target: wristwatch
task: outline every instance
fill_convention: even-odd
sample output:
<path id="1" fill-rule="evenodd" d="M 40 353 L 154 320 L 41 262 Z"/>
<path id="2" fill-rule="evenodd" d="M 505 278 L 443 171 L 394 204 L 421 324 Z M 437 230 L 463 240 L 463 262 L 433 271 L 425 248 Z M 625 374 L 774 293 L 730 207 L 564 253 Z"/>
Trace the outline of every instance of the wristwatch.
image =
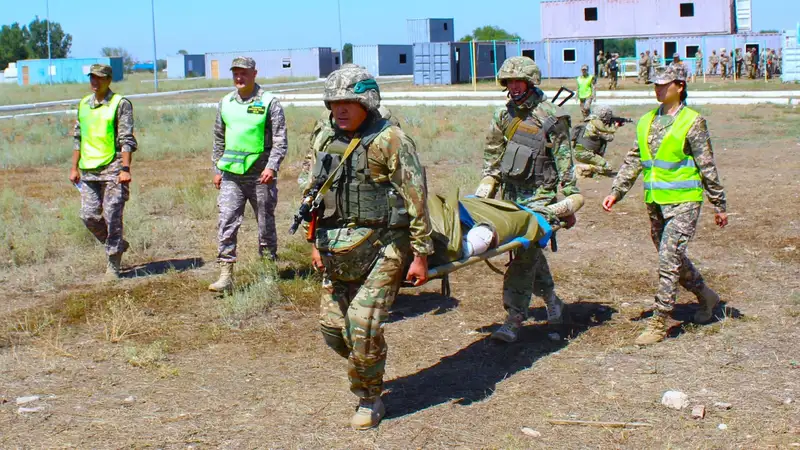
<path id="1" fill-rule="evenodd" d="M 121 171 L 130 173 L 130 167 L 128 166 L 122 166 Z"/>

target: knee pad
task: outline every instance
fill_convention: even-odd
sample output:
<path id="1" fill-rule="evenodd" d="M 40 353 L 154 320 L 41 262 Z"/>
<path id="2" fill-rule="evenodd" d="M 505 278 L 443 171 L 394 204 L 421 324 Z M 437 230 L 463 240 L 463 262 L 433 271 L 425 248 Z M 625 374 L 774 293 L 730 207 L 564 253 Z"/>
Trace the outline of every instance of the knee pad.
<path id="1" fill-rule="evenodd" d="M 323 325 L 321 328 L 322 335 L 326 344 L 338 354 L 344 358 L 348 358 L 350 354 L 350 350 L 342 334 L 341 329 L 327 327 Z"/>

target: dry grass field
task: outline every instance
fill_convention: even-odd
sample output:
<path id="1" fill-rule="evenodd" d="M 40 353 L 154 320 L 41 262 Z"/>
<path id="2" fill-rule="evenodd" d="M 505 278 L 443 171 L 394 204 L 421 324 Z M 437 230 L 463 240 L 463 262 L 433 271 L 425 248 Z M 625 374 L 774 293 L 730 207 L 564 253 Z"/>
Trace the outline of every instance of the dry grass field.
<path id="1" fill-rule="evenodd" d="M 607 178 L 580 179 L 579 185 L 588 200 L 574 229 L 559 232 L 559 251 L 548 255 L 560 296 L 571 305 L 576 324 L 563 340 L 551 340 L 543 324 L 544 306 L 538 299 L 519 342 L 508 346 L 491 342 L 487 335 L 502 322 L 501 277 L 479 264 L 452 275 L 452 298 L 438 295 L 438 283 L 401 291 L 386 329 L 389 348 L 385 397 L 389 415 L 376 431 L 354 432 L 347 425 L 355 403 L 347 388 L 345 362 L 325 346 L 318 332 L 319 279 L 309 270 L 307 243 L 286 231 L 299 199 L 296 178 L 318 110 L 287 107 L 291 149 L 280 173 L 278 217 L 280 261 L 275 265 L 258 262 L 254 216 L 248 211 L 241 231 L 236 293 L 220 298 L 205 290 L 216 277 L 216 192 L 210 184 L 211 127 L 214 110 L 135 110 L 140 149 L 134 156 L 132 194 L 125 211 L 126 236 L 133 246 L 123 259 L 124 279 L 110 284 L 97 281 L 104 268 L 103 248 L 92 240 L 78 218 L 79 196 L 67 179 L 72 117 L 50 117 L 0 121 L 0 447 L 5 448 L 606 448 L 789 448 L 800 446 L 800 315 L 800 114 L 797 109 L 773 106 L 705 107 L 730 207 L 731 223 L 725 230 L 716 229 L 708 206 L 689 254 L 725 302 L 722 319 L 705 326 L 690 325 L 693 297 L 683 290 L 673 337 L 648 349 L 632 346 L 655 290 L 657 256 L 650 239 L 640 185 L 610 214 L 599 207 L 612 182 Z M 431 192 L 460 187 L 463 194 L 473 191 L 479 178 L 483 135 L 491 115 L 491 108 L 416 108 L 394 109 L 427 166 Z M 553 425 L 549 419 L 643 422 L 649 427 L 624 428 Z M 634 138 L 633 127 L 625 126 L 608 150 L 616 166 Z M 674 389 L 688 394 L 691 406 L 679 412 L 659 405 L 662 393 Z M 708 409 L 705 419 L 691 419 L 691 407 L 702 403 Z M 616 109 L 619 116 L 639 117 L 646 107 Z M 34 395 L 40 400 L 17 406 L 17 398 Z M 539 438 L 521 433 L 522 426 L 538 430 Z M 718 402 L 731 403 L 730 410 L 713 406 Z"/>

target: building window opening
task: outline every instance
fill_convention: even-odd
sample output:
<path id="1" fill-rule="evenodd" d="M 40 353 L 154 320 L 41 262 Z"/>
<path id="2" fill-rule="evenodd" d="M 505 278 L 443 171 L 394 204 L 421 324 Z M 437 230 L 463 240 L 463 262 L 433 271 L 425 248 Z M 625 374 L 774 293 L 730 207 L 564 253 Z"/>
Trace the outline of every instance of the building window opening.
<path id="1" fill-rule="evenodd" d="M 289 58 L 283 58 L 282 61 L 282 67 L 283 69 L 287 69 L 291 68 L 291 59 Z"/>
<path id="2" fill-rule="evenodd" d="M 694 3 L 681 3 L 680 6 L 680 17 L 694 17 Z"/>
<path id="3" fill-rule="evenodd" d="M 592 7 L 588 8 L 584 8 L 584 15 L 585 21 L 597 21 L 598 19 L 598 9 L 595 7 Z"/>
<path id="4" fill-rule="evenodd" d="M 523 50 L 522 52 L 522 56 L 527 57 L 535 61 L 535 50 Z"/>
<path id="5" fill-rule="evenodd" d="M 406 64 L 407 62 L 407 55 L 405 54 L 399 54 L 399 63 L 402 64 Z"/>
<path id="6" fill-rule="evenodd" d="M 572 63 L 576 62 L 576 50 L 574 49 L 563 49 L 563 61 L 566 62 L 572 62 Z"/>
<path id="7" fill-rule="evenodd" d="M 445 22 L 444 21 L 443 26 L 444 31 L 447 31 L 448 29 L 448 24 L 449 23 Z"/>
<path id="8" fill-rule="evenodd" d="M 697 53 L 699 49 L 699 46 L 695 45 L 688 45 L 685 50 L 686 56 L 686 58 L 695 58 Z"/>

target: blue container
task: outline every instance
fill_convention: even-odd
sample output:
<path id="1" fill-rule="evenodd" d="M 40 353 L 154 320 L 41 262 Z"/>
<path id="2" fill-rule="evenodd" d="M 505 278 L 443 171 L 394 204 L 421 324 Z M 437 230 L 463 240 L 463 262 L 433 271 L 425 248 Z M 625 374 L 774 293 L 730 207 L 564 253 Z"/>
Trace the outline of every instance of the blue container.
<path id="1" fill-rule="evenodd" d="M 48 69 L 48 59 L 24 60 L 17 62 L 18 72 L 18 86 L 49 84 L 51 75 L 53 84 L 72 83 L 81 83 L 88 82 L 88 76 L 91 65 L 96 64 L 105 64 L 112 67 L 112 80 L 116 82 L 123 80 L 123 65 L 121 57 L 103 57 L 99 58 L 74 58 L 52 59 Z"/>

